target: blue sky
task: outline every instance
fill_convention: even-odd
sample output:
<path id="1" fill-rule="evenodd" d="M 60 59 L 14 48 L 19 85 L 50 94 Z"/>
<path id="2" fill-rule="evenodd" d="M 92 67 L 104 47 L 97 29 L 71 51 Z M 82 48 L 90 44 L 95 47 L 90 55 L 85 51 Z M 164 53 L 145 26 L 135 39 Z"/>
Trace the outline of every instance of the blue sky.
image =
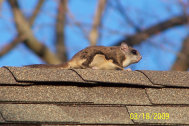
<path id="1" fill-rule="evenodd" d="M 154 36 L 150 38 L 140 45 L 134 47 L 139 50 L 143 57 L 143 59 L 137 64 L 131 66 L 132 69 L 147 70 L 169 70 L 173 63 L 176 57 L 176 53 L 180 50 L 183 40 L 188 33 L 187 29 L 183 26 L 179 26 L 168 30 L 160 34 Z M 157 23 L 182 14 L 182 9 L 176 2 L 176 0 L 121 0 L 121 2 L 127 11 L 125 12 L 135 24 L 139 27 L 143 29 L 147 28 Z M 128 24 L 124 18 L 114 9 L 115 4 L 115 0 L 107 0 L 111 2 L 112 6 L 109 6 L 106 8 L 102 23 L 104 29 L 99 29 L 102 34 L 98 42 L 98 45 L 110 46 L 123 37 L 123 34 L 134 34 L 135 32 L 132 26 Z M 54 53 L 55 49 L 54 47 L 55 33 L 55 19 L 57 11 L 57 4 L 56 0 L 46 0 L 46 1 L 34 24 L 32 28 L 35 36 L 40 41 L 50 48 Z M 33 64 L 45 63 L 22 44 L 20 44 L 14 49 L 9 53 L 0 59 L 0 66 L 19 66 Z M 70 0 L 68 5 L 70 13 L 74 15 L 74 20 L 77 21 L 82 22 L 87 25 L 85 28 L 88 32 L 92 23 L 94 14 L 98 0 Z M 80 29 L 73 24 L 73 20 L 67 14 L 67 20 L 68 24 L 65 28 L 66 32 L 66 45 L 70 59 L 75 53 L 89 45 L 88 41 L 83 35 Z M 0 38 L 0 49 L 13 39 L 17 34 L 16 29 L 14 25 L 14 20 L 8 4 L 5 1 L 1 9 L 0 18 L 1 37 Z M 36 0 L 19 0 L 19 3 L 25 16 L 28 18 L 32 13 L 33 9 L 38 1 Z M 112 31 L 116 31 L 116 33 L 111 33 L 109 29 Z"/>

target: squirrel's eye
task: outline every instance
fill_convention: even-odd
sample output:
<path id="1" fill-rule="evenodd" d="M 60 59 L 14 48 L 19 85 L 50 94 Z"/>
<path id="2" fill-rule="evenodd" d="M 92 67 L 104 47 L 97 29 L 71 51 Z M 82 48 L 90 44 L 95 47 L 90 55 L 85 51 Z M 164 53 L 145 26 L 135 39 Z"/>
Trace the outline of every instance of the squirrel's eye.
<path id="1" fill-rule="evenodd" d="M 137 53 L 137 51 L 135 50 L 130 51 L 132 52 L 132 54 L 136 55 Z"/>

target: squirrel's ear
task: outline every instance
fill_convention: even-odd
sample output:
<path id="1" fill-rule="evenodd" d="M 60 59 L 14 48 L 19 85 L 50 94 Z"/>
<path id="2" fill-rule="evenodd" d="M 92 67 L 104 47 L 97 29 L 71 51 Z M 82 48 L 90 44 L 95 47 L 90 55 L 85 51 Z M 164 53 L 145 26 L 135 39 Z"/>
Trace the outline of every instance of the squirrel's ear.
<path id="1" fill-rule="evenodd" d="M 128 45 L 124 42 L 122 42 L 121 45 L 121 50 L 125 52 L 127 52 L 129 49 Z"/>

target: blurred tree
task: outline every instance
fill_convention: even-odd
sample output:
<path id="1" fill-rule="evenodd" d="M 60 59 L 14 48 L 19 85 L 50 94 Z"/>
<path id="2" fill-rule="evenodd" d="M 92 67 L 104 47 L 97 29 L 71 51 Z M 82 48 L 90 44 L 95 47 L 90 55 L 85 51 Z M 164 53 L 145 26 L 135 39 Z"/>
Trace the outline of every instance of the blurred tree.
<path id="1" fill-rule="evenodd" d="M 157 23 L 152 25 L 148 25 L 148 27 L 143 27 L 141 22 L 148 22 L 145 16 L 144 19 L 139 19 L 133 18 L 132 14 L 130 14 L 129 9 L 125 7 L 125 1 L 127 4 L 127 0 L 124 1 L 118 0 L 115 1 L 111 0 L 98 0 L 94 13 L 94 17 L 91 24 L 85 22 L 79 21 L 75 18 L 75 15 L 71 11 L 69 7 L 69 0 L 51 0 L 58 3 L 56 16 L 54 18 L 56 19 L 55 32 L 55 37 L 54 45 L 56 52 L 52 52 L 46 45 L 39 41 L 32 31 L 32 27 L 38 15 L 41 11 L 41 7 L 45 4 L 46 0 L 39 0 L 31 16 L 28 18 L 22 13 L 24 13 L 20 6 L 21 1 L 13 0 L 7 0 L 7 1 L 11 8 L 14 17 L 14 21 L 16 25 L 17 33 L 18 34 L 12 41 L 7 43 L 0 51 L 0 57 L 4 56 L 17 46 L 18 44 L 22 43 L 35 54 L 41 58 L 45 62 L 49 64 L 58 64 L 67 61 L 68 57 L 68 52 L 66 46 L 66 27 L 73 24 L 80 30 L 82 34 L 89 43 L 90 45 L 94 45 L 98 44 L 99 40 L 103 35 L 105 30 L 107 30 L 111 33 L 115 34 L 119 34 L 122 38 L 115 40 L 113 45 L 120 45 L 121 42 L 126 42 L 132 46 L 140 44 L 146 42 L 152 42 L 148 39 L 152 38 L 158 34 L 163 34 L 166 30 L 180 26 L 185 25 L 186 28 L 189 21 L 189 1 L 181 0 L 162 0 L 164 3 L 172 1 L 174 5 L 181 7 L 183 11 L 180 15 L 176 15 L 172 16 L 168 19 L 163 21 L 157 21 Z M 177 57 L 170 70 L 187 71 L 189 68 L 189 38 L 187 35 L 183 43 L 182 48 L 178 54 L 176 54 Z M 104 17 L 108 16 L 108 12 L 113 10 L 118 15 L 124 19 L 124 23 L 133 28 L 133 34 L 126 32 L 121 32 L 124 30 L 113 30 L 103 23 L 104 21 Z M 138 15 L 141 15 L 142 13 L 146 13 L 136 9 Z M 5 1 L 2 0 L 0 1 L 1 7 Z M 167 5 L 167 10 L 171 12 L 168 3 Z M 115 23 L 122 25 L 122 21 Z M 136 20 L 140 20 L 138 24 Z"/>

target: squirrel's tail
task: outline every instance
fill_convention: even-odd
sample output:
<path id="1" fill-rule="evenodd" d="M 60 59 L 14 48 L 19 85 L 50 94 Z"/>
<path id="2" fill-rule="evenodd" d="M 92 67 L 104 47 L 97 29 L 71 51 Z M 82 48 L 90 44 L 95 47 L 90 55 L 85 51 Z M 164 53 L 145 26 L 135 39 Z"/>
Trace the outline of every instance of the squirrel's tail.
<path id="1" fill-rule="evenodd" d="M 36 68 L 58 68 L 69 69 L 70 67 L 68 63 L 66 61 L 66 63 L 54 65 L 55 64 L 37 64 L 27 65 L 23 67 Z"/>

